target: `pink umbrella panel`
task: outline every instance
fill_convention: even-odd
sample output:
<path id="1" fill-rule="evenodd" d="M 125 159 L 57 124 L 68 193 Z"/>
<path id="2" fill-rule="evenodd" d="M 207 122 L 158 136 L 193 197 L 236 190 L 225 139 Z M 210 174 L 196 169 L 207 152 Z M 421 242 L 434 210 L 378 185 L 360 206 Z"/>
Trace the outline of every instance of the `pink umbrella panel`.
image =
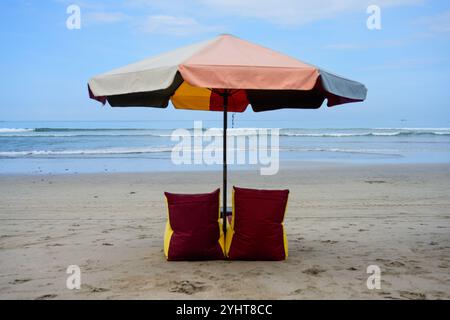
<path id="1" fill-rule="evenodd" d="M 332 106 L 365 100 L 367 91 L 363 84 L 341 77 L 309 64 L 267 48 L 252 43 L 230 35 L 222 35 L 210 40 L 174 50 L 94 77 L 89 82 L 89 93 L 92 98 L 115 107 L 137 106 L 165 108 L 171 100 L 175 108 L 197 110 L 223 111 L 223 89 L 233 90 L 228 100 L 228 111 L 243 112 L 249 104 L 255 112 L 286 108 L 303 109 L 315 109 L 320 107 L 327 98 L 327 106 Z"/>

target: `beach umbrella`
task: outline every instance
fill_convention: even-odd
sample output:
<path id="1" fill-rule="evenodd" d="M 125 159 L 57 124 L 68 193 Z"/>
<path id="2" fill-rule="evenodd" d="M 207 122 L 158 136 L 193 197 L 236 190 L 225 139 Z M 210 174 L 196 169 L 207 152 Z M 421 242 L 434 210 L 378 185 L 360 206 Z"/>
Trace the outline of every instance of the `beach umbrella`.
<path id="1" fill-rule="evenodd" d="M 224 233 L 226 233 L 227 173 L 227 112 L 243 112 L 249 104 L 255 112 L 266 111 L 286 108 L 297 109 L 318 109 L 326 99 L 329 107 L 347 103 L 363 101 L 366 97 L 367 89 L 363 84 L 356 82 L 262 46 L 246 41 L 234 36 L 225 34 L 203 42 L 190 45 L 156 56 L 95 76 L 88 81 L 88 88 L 90 97 L 103 103 L 107 102 L 113 107 L 145 107 L 166 108 L 170 100 L 176 109 L 223 111 L 223 201 L 222 212 Z"/>

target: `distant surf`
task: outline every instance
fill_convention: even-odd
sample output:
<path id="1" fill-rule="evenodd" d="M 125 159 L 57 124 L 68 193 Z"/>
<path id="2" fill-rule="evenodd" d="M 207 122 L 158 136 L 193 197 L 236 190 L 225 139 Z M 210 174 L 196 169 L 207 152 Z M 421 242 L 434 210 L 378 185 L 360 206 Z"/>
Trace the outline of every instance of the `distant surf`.
<path id="1" fill-rule="evenodd" d="M 66 172 L 65 168 L 75 168 L 82 173 L 84 166 L 86 172 L 109 170 L 133 171 L 139 166 L 156 170 L 171 168 L 171 153 L 174 146 L 182 141 L 181 137 L 192 137 L 194 128 L 188 128 L 177 132 L 178 139 L 171 139 L 174 129 L 145 127 L 142 122 L 131 123 L 125 122 L 103 123 L 104 122 L 32 122 L 24 123 L 2 122 L 0 130 L 0 173 L 11 172 L 34 172 L 43 166 L 52 171 Z M 278 148 L 271 150 L 258 149 L 266 152 L 278 151 L 281 160 L 296 161 L 321 161 L 395 163 L 402 162 L 450 162 L 450 127 L 437 128 L 432 126 L 416 128 L 404 127 L 351 128 L 279 128 L 280 138 Z M 229 137 L 239 137 L 244 136 L 253 137 L 265 131 L 260 128 L 242 127 L 228 129 Z M 223 130 L 216 122 L 209 128 L 202 127 L 203 132 L 208 129 L 208 134 L 220 138 L 215 140 L 221 145 Z M 238 151 L 242 157 L 242 145 L 229 145 L 229 151 Z M 196 154 L 203 151 L 192 140 L 186 139 L 192 143 L 192 152 Z M 185 167 L 187 171 L 195 165 Z M 249 140 L 244 141 L 247 149 Z M 223 153 L 219 147 L 216 152 Z M 208 144 L 205 138 L 203 146 Z M 233 158 L 233 152 L 228 155 Z"/>
<path id="2" fill-rule="evenodd" d="M 23 132 L 27 132 L 34 131 L 37 129 L 20 128 L 0 128 L 0 133 L 6 133 Z"/>
<path id="3" fill-rule="evenodd" d="M 61 150 L 57 151 L 51 150 L 40 150 L 18 151 L 10 151 L 0 152 L 0 157 L 28 157 L 39 156 L 67 156 L 90 155 L 116 155 L 137 154 L 160 153 L 165 153 L 172 152 L 172 147 L 148 147 L 146 148 L 120 148 L 98 149 L 72 150 Z M 389 150 L 375 149 L 351 149 L 329 148 L 305 148 L 283 147 L 275 149 L 281 152 L 323 152 L 352 153 L 395 156 L 399 156 L 399 154 L 393 153 Z M 245 149 L 229 148 L 228 151 L 245 151 Z M 203 149 L 193 149 L 192 152 L 203 152 Z M 264 149 L 264 151 L 270 151 L 270 149 Z M 223 150 L 219 148 L 218 150 Z"/>
<path id="4" fill-rule="evenodd" d="M 12 157 L 35 156 L 59 156 L 82 155 L 87 155 L 128 154 L 160 153 L 165 152 L 170 152 L 173 148 L 165 147 L 167 148 L 155 147 L 149 147 L 147 148 L 120 148 L 98 149 L 72 150 L 61 150 L 57 151 L 51 150 L 40 150 L 18 151 L 10 151 L 0 152 L 0 157 Z"/>
<path id="5" fill-rule="evenodd" d="M 174 129 L 167 129 L 123 128 L 119 129 L 109 128 L 0 128 L 0 137 L 78 137 L 101 136 L 105 137 L 112 136 L 121 137 L 132 136 L 171 137 Z M 389 137 L 412 136 L 441 136 L 450 135 L 450 128 L 391 128 L 357 129 L 280 129 L 280 137 L 331 138 L 372 137 Z M 255 128 L 231 128 L 227 131 L 230 136 L 249 135 L 257 134 Z M 222 128 L 212 128 L 212 131 L 217 132 L 218 136 L 222 132 Z M 187 129 L 192 132 L 193 129 Z"/>

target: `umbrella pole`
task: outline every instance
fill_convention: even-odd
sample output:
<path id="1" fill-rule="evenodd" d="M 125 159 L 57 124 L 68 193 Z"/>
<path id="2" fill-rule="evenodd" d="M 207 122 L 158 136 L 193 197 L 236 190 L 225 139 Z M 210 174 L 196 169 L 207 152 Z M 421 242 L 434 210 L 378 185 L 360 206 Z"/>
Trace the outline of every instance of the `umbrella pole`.
<path id="1" fill-rule="evenodd" d="M 224 89 L 224 93 L 223 97 L 224 101 L 223 124 L 223 203 L 222 207 L 223 223 L 223 230 L 224 236 L 226 235 L 227 215 L 227 121 L 228 95 L 228 91 Z"/>

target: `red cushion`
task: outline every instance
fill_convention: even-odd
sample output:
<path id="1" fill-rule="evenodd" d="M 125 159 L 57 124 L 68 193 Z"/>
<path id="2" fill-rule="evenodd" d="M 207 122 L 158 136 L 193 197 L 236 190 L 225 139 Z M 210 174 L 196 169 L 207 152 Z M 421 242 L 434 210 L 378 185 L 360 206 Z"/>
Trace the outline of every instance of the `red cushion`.
<path id="1" fill-rule="evenodd" d="M 233 200 L 233 213 L 231 229 L 231 234 L 227 233 L 227 254 L 230 259 L 237 260 L 283 260 L 287 258 L 287 242 L 284 231 L 283 222 L 288 198 L 289 190 L 265 190 L 247 189 L 234 187 Z"/>
<path id="2" fill-rule="evenodd" d="M 218 188 L 217 190 L 211 193 L 203 194 L 176 194 L 165 192 L 168 205 L 168 220 L 166 228 L 165 245 L 165 252 L 168 260 L 193 260 L 224 259 L 223 242 L 223 237 L 219 220 L 219 202 L 220 192 Z"/>

